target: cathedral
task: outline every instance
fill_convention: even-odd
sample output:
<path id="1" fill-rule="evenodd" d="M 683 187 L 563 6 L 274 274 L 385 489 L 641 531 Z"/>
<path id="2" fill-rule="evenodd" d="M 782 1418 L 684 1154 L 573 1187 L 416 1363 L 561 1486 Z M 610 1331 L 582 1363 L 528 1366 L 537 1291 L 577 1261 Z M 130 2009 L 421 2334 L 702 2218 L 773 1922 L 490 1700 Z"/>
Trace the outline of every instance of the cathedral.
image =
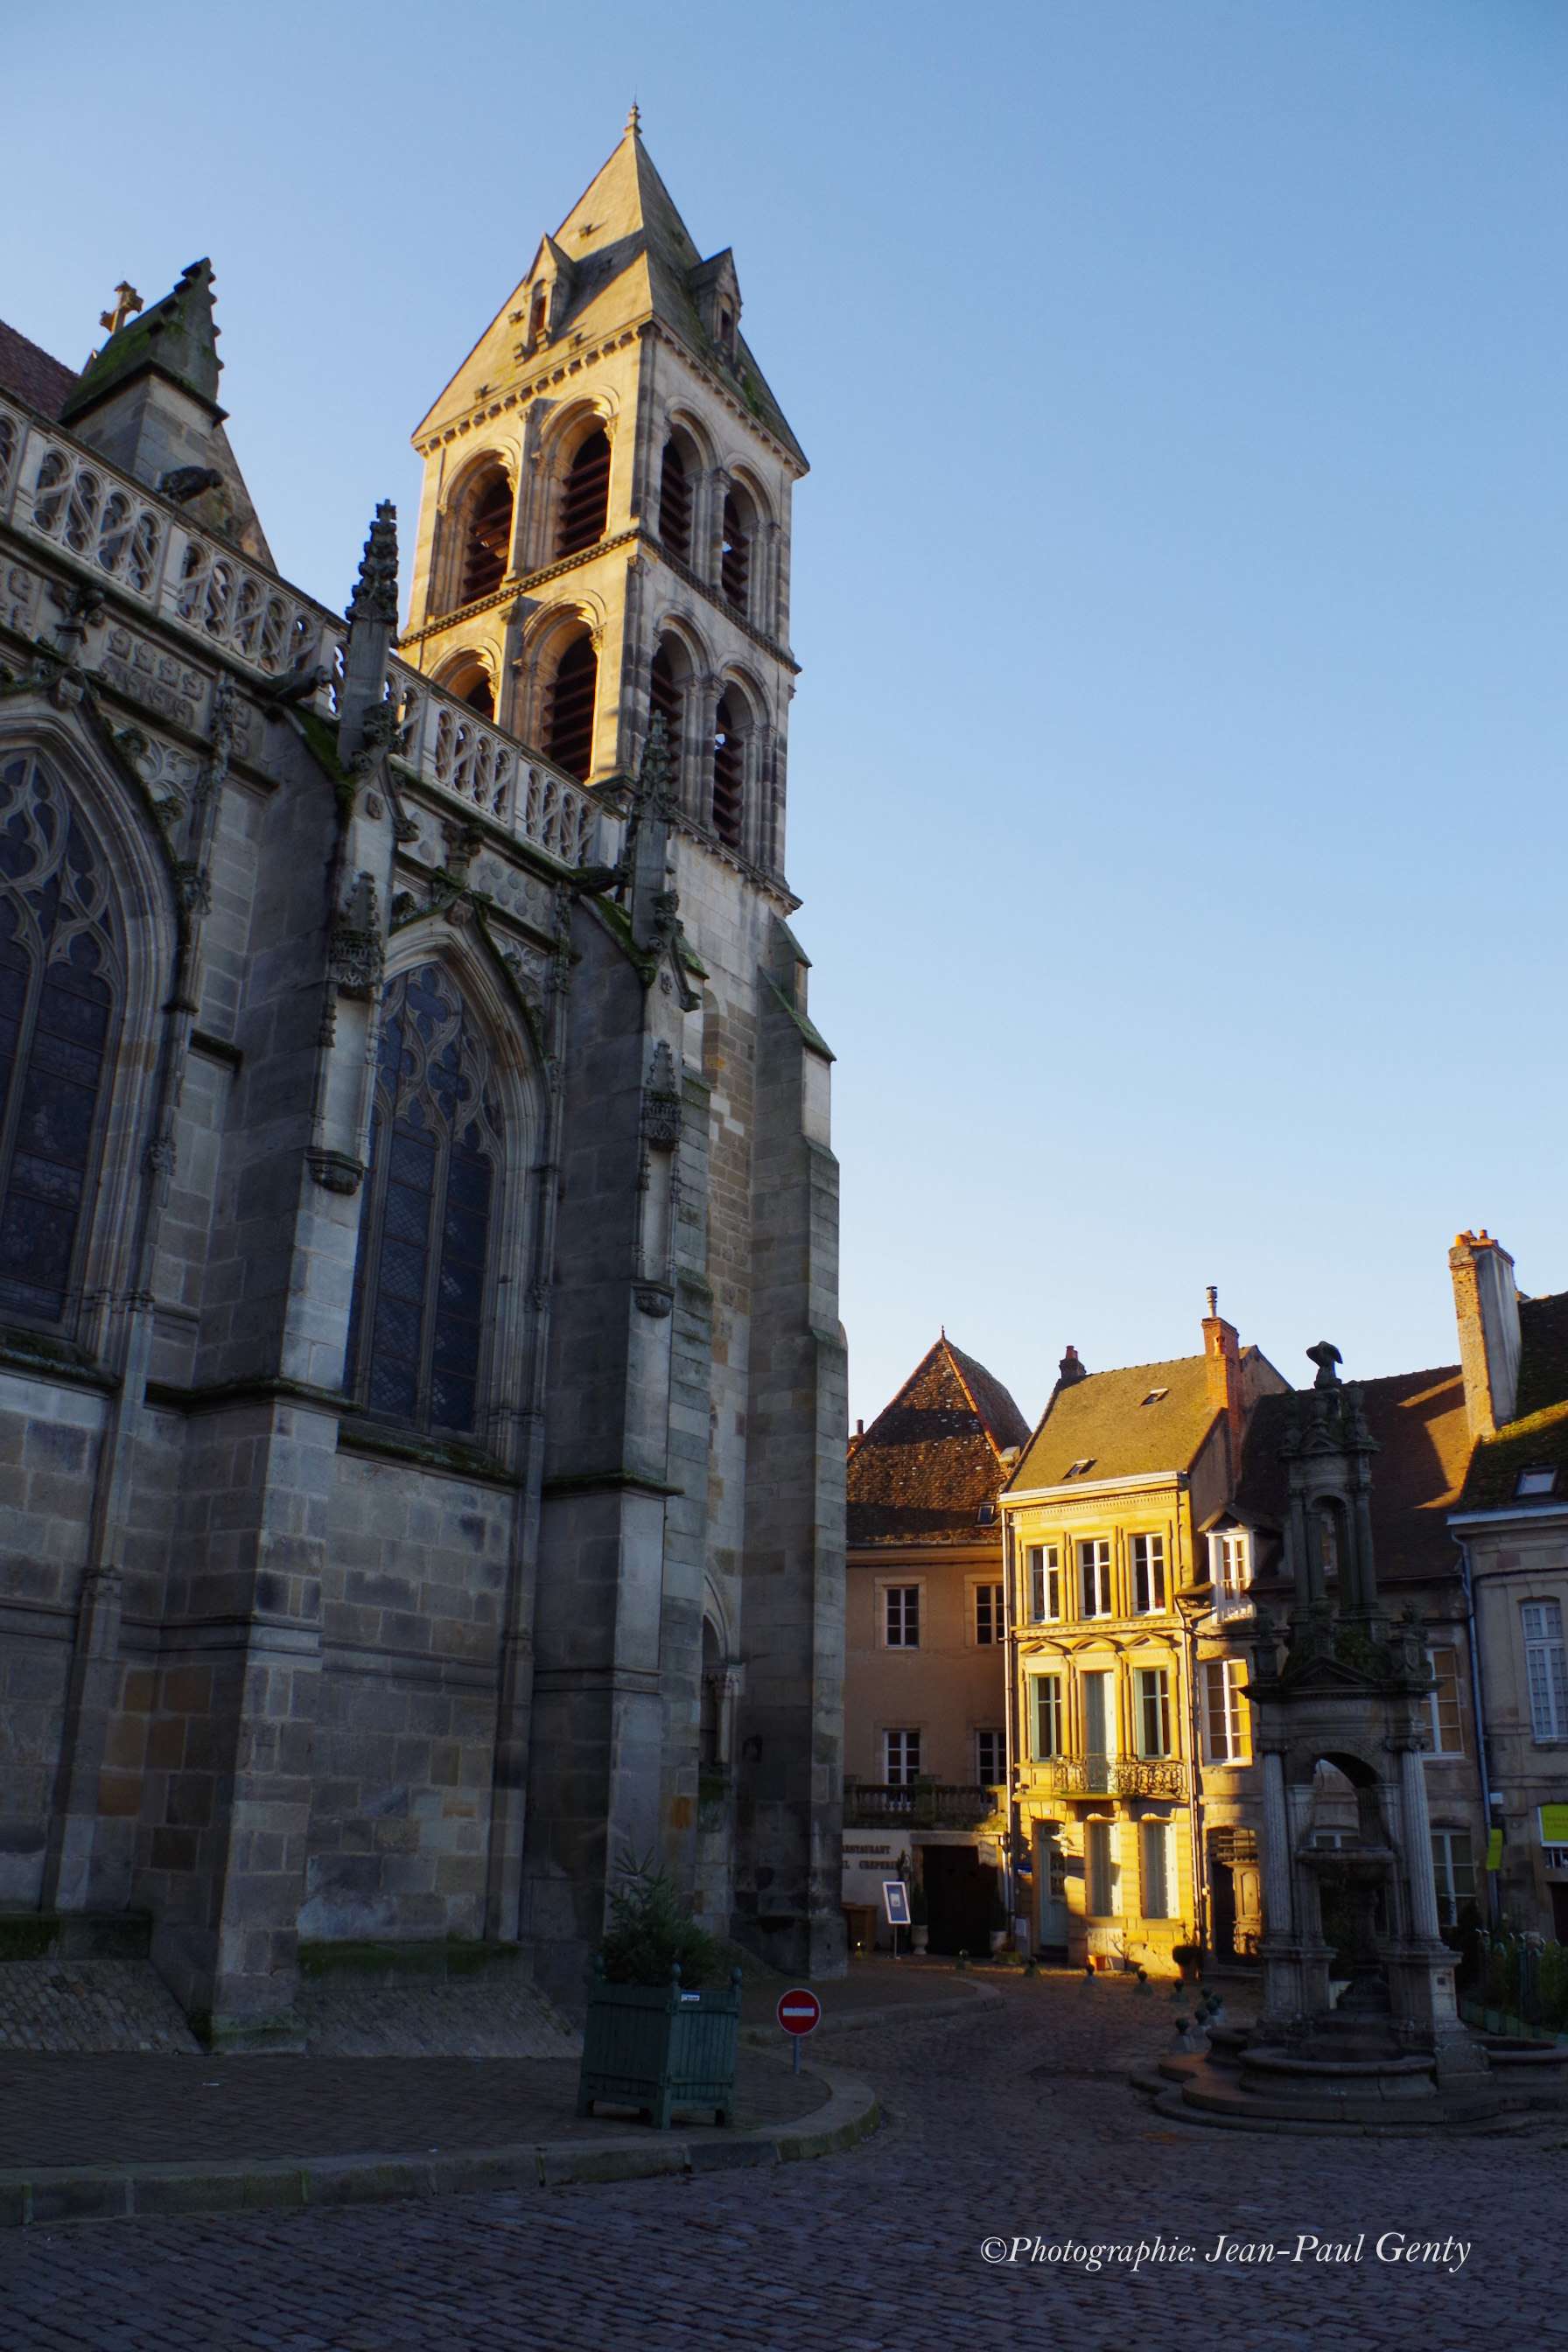
<path id="1" fill-rule="evenodd" d="M 398 518 L 378 509 L 344 617 L 279 577 L 225 431 L 209 263 L 147 306 L 125 285 L 81 374 L 0 326 L 0 1909 L 145 1924 L 159 1972 L 215 2045 L 288 2042 L 300 1947 L 454 1938 L 523 1945 L 543 1986 L 576 2006 L 620 1869 L 661 1859 L 709 1927 L 803 1975 L 839 1971 L 846 1392 L 828 1047 L 813 1024 L 785 860 L 790 498 L 806 462 L 747 345 L 732 254 L 700 257 L 647 154 L 635 110 L 619 144 L 415 430 L 425 475 L 401 636 Z"/>

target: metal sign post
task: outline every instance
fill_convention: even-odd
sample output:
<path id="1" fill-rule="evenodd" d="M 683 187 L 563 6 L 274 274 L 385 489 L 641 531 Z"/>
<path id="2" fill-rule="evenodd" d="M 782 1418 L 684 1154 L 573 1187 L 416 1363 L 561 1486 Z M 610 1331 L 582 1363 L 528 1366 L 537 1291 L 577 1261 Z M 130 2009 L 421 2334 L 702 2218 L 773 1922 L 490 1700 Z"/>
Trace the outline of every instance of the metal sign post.
<path id="1" fill-rule="evenodd" d="M 899 1930 L 911 1924 L 909 1891 L 900 1878 L 882 1881 L 883 1895 L 887 1916 L 892 1932 L 894 1958 L 899 1957 Z"/>
<path id="2" fill-rule="evenodd" d="M 816 1996 L 807 1989 L 796 1988 L 784 1992 L 778 2002 L 776 2014 L 781 2026 L 794 2040 L 794 2072 L 797 2076 L 801 2071 L 801 2048 L 804 2038 L 816 2030 L 821 2016 L 821 2004 Z"/>

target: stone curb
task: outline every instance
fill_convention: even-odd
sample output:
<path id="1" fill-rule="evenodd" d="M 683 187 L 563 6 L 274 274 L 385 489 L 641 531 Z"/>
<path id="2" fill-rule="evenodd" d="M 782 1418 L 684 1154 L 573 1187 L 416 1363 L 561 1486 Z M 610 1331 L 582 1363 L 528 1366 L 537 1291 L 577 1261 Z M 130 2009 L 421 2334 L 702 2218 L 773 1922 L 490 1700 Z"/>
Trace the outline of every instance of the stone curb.
<path id="1" fill-rule="evenodd" d="M 831 2033 L 838 2034 L 880 2027 L 913 2024 L 968 2012 L 977 2006 L 1000 2005 L 1002 1995 L 992 1986 L 974 1982 L 964 1990 L 925 2002 L 884 2005 L 833 2019 L 826 2016 L 811 2040 Z M 782 2030 L 776 2024 L 742 2026 L 739 2039 L 748 2046 L 777 2052 L 780 2045 Z"/>
<path id="2" fill-rule="evenodd" d="M 612 2182 L 665 2175 L 764 2168 L 847 2152 L 877 2130 L 881 2117 L 874 2088 L 861 2077 L 815 2068 L 830 2091 L 824 2105 L 795 2126 L 769 2127 L 713 2140 L 686 2141 L 658 2134 L 591 2144 L 568 2141 L 522 2144 L 452 2155 L 326 2158 L 298 2162 L 179 2164 L 0 2171 L 0 2229 L 104 2220 L 212 2217 L 518 2189 Z"/>

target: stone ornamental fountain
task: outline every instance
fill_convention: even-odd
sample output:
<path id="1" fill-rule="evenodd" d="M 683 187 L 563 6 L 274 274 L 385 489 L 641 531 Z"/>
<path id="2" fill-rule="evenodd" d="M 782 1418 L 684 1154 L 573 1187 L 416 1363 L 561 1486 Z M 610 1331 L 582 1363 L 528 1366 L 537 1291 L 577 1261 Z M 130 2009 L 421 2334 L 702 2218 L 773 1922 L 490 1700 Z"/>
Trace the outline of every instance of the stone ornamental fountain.
<path id="1" fill-rule="evenodd" d="M 1530 2106 L 1556 2103 L 1563 2065 L 1491 2064 L 1487 2044 L 1458 2019 L 1453 1953 L 1440 1937 L 1423 1762 L 1430 1685 L 1421 1612 L 1413 1604 L 1393 1623 L 1378 1602 L 1371 1523 L 1373 1440 L 1356 1386 L 1338 1380 L 1339 1350 L 1324 1341 L 1307 1352 L 1319 1368 L 1313 1391 L 1294 1402 L 1279 1458 L 1289 1474 L 1288 1556 L 1296 1591 L 1284 1636 L 1260 1608 L 1256 1621 L 1249 1692 L 1264 1800 L 1264 2003 L 1253 2031 L 1214 2029 L 1207 2056 L 1172 2056 L 1162 2064 L 1158 2103 L 1165 2113 L 1242 2127 L 1500 2128 L 1530 2121 Z M 1353 1916 L 1352 1979 L 1331 1985 L 1336 1947 L 1324 1933 L 1324 1895 L 1331 1884 Z"/>

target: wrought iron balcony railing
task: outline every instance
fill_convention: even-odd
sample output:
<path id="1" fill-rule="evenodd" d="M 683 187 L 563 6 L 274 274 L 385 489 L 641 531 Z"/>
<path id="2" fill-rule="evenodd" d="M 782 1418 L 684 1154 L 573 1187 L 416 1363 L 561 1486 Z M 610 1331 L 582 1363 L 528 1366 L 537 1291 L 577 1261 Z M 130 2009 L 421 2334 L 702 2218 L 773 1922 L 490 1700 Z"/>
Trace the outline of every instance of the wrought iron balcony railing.
<path id="1" fill-rule="evenodd" d="M 1121 1797 L 1135 1796 L 1183 1800 L 1186 1793 L 1185 1766 L 1179 1760 L 1090 1756 L 1047 1760 L 1040 1769 L 1047 1775 L 1052 1793 L 1076 1796 L 1101 1794 Z"/>
<path id="2" fill-rule="evenodd" d="M 913 1827 L 942 1828 L 970 1827 L 1006 1811 L 1006 1790 L 1000 1787 L 942 1784 L 922 1780 L 908 1786 L 890 1786 L 847 1781 L 844 1795 L 845 1827 L 871 1827 L 889 1822 Z"/>

